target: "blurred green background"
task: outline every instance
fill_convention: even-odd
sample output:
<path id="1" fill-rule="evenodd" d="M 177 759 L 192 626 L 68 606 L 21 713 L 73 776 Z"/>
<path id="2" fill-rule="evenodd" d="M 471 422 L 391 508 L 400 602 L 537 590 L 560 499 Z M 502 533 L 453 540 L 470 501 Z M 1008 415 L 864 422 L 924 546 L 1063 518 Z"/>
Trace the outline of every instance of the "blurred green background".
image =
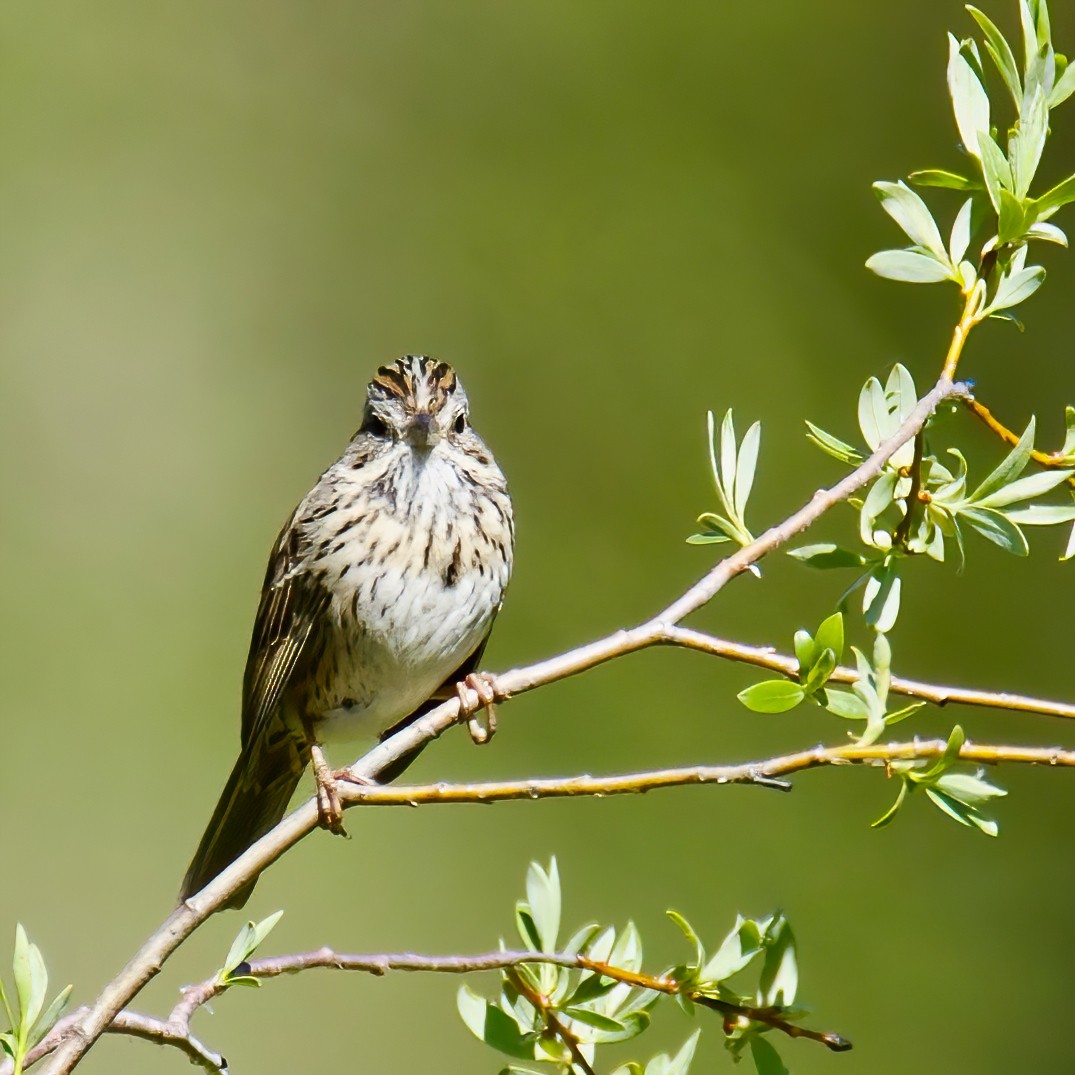
<path id="1" fill-rule="evenodd" d="M 43 948 L 54 979 L 88 1000 L 164 915 L 237 750 L 239 684 L 265 558 L 281 520 L 354 430 L 371 370 L 405 351 L 429 351 L 459 366 L 479 428 L 512 481 L 519 531 L 515 581 L 486 659 L 492 670 L 538 659 L 647 616 L 705 571 L 713 551 L 683 544 L 697 512 L 714 507 L 703 444 L 706 407 L 764 420 L 763 454 L 750 518 L 762 528 L 841 472 L 802 438 L 804 416 L 850 438 L 859 384 L 901 359 L 924 385 L 936 374 L 956 310 L 953 289 L 902 286 L 870 277 L 863 259 L 899 238 L 868 190 L 872 180 L 959 161 L 944 85 L 945 29 L 972 30 L 957 0 L 913 0 L 894 10 L 857 3 L 416 2 L 10 3 L 1 10 L 0 436 L 3 713 L 1 965 L 17 919 Z M 481 951 L 508 932 L 528 859 L 559 855 L 569 923 L 636 920 L 656 969 L 684 952 L 663 910 L 674 905 L 715 941 L 740 912 L 787 911 L 799 935 L 803 989 L 817 1025 L 850 1035 L 856 1051 L 838 1058 L 807 1042 L 779 1043 L 795 1073 L 1072 1071 L 1071 775 L 1010 768 L 998 841 L 958 827 L 915 800 L 890 830 L 868 828 L 896 791 L 877 771 L 804 773 L 790 798 L 749 788 L 689 789 L 640 798 L 350 814 L 351 842 L 309 838 L 264 877 L 245 915 L 288 910 L 267 949 Z M 415 779 L 463 779 L 743 760 L 841 738 L 845 727 L 816 709 L 767 718 L 746 712 L 733 696 L 757 675 L 695 654 L 646 653 L 511 702 L 487 751 L 454 733 L 420 759 Z M 196 1028 L 239 1071 L 496 1072 L 499 1063 L 457 1021 L 452 979 L 305 976 L 225 996 Z M 1043 533 L 1028 563 L 974 541 L 965 573 L 915 563 L 893 641 L 897 672 L 1071 699 L 1070 565 L 1057 565 L 1063 535 Z M 1025 308 L 1026 335 L 993 323 L 973 336 L 964 371 L 1013 426 L 1039 412 L 1043 445 L 1056 446 L 1075 386 L 1070 359 L 1073 260 L 1046 250 L 1051 280 Z M 774 558 L 761 581 L 741 578 L 695 621 L 730 638 L 782 645 L 827 614 L 844 580 Z M 216 917 L 175 958 L 137 1006 L 166 1012 L 181 985 L 213 972 L 244 917 Z M 931 735 L 960 720 L 974 739 L 1070 743 L 1070 729 L 1043 718 L 951 710 L 900 728 Z M 107 1040 L 85 1062 L 86 1073 L 187 1072 L 183 1057 L 129 1040 Z M 1075 170 L 1068 104 L 1043 168 L 1046 182 Z M 1000 457 L 983 430 L 961 415 L 950 426 L 978 469 Z M 637 1052 L 681 1043 L 693 1026 L 669 1009 Z M 696 1070 L 728 1070 L 715 1018 L 703 1039 Z M 1054 6 L 1058 49 L 1075 43 L 1075 11 Z M 846 511 L 820 525 L 817 539 L 853 532 Z M 942 192 L 934 200 L 949 221 L 958 201 Z M 1009 27 L 1015 4 L 989 7 Z"/>

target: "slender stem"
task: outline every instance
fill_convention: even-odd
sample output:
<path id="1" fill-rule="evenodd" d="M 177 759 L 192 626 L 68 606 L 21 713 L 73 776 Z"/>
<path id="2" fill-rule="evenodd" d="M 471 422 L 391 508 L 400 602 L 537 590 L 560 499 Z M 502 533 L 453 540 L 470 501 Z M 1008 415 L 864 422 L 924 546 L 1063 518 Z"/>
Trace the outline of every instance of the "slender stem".
<path id="1" fill-rule="evenodd" d="M 919 495 L 921 488 L 921 476 L 924 446 L 924 432 L 920 429 L 914 439 L 914 452 L 910 472 L 910 486 L 905 502 L 905 513 L 893 536 L 894 543 L 905 547 L 909 541 L 916 515 L 916 510 L 919 504 Z"/>
<path id="2" fill-rule="evenodd" d="M 973 326 L 978 322 L 975 315 L 979 297 L 976 289 L 972 288 L 966 293 L 964 309 L 959 322 L 954 328 L 951 342 L 945 360 L 942 372 L 942 379 L 954 380 L 956 372 L 968 336 Z"/>
<path id="3" fill-rule="evenodd" d="M 558 1018 L 549 1001 L 530 985 L 516 967 L 512 967 L 506 974 L 518 993 L 527 999 L 539 1013 L 547 1028 L 566 1045 L 576 1066 L 580 1068 L 585 1075 L 596 1075 L 595 1071 L 583 1053 L 577 1036 Z"/>
<path id="4" fill-rule="evenodd" d="M 834 1051 L 847 1051 L 852 1044 L 839 1034 L 808 1029 L 792 1022 L 781 1007 L 739 1005 L 711 998 L 666 975 L 655 976 L 594 960 L 576 952 L 540 952 L 504 949 L 472 955 L 429 955 L 409 953 L 341 954 L 326 946 L 312 951 L 253 960 L 244 966 L 242 975 L 262 980 L 317 969 L 356 972 L 382 976 L 394 971 L 460 975 L 500 970 L 511 975 L 515 988 L 539 1010 L 547 1024 L 572 1050 L 572 1055 L 586 1073 L 592 1070 L 578 1048 L 578 1039 L 551 1010 L 547 998 L 540 996 L 517 971 L 523 966 L 544 964 L 591 972 L 638 989 L 670 995 L 683 995 L 699 1004 L 719 1011 L 731 1019 L 761 1022 L 792 1037 L 804 1037 L 821 1043 Z M 179 1048 L 192 1062 L 214 1073 L 226 1071 L 225 1059 L 202 1044 L 190 1033 L 190 1022 L 198 1010 L 232 987 L 216 975 L 186 989 L 165 1021 L 126 1010 L 120 1012 L 107 1030 Z M 32 1065 L 59 1048 L 73 1032 L 84 1008 L 62 1019 L 27 1057 Z M 10 1063 L 0 1062 L 0 1075 L 13 1075 Z"/>
<path id="5" fill-rule="evenodd" d="M 986 406 L 972 396 L 967 395 L 961 398 L 969 411 L 981 420 L 991 431 L 1007 444 L 1014 446 L 1019 443 L 1020 436 L 1000 422 Z M 1062 452 L 1050 453 L 1032 449 L 1029 456 L 1041 466 L 1049 468 L 1070 467 L 1071 463 Z M 1075 475 L 1066 479 L 1070 484 L 1075 485 Z"/>
<path id="6" fill-rule="evenodd" d="M 890 693 L 922 699 L 942 707 L 951 704 L 1024 712 L 1070 719 L 1075 718 L 1075 704 L 1035 698 L 1008 692 L 994 692 L 940 685 L 895 676 L 890 679 Z M 781 654 L 769 647 L 751 646 L 726 640 L 684 627 L 667 627 L 663 634 L 663 642 L 776 672 L 796 680 L 799 675 L 798 661 L 793 657 Z M 829 678 L 829 682 L 852 683 L 858 679 L 858 670 L 838 665 Z"/>
<path id="7" fill-rule="evenodd" d="M 441 782 L 435 784 L 378 786 L 343 784 L 338 788 L 343 805 L 404 806 L 463 804 L 485 804 L 502 801 L 571 797 L 606 797 L 693 785 L 751 784 L 791 790 L 781 778 L 817 767 L 853 764 L 885 765 L 894 761 L 935 759 L 945 753 L 947 741 L 939 739 L 864 745 L 854 744 L 815 748 L 736 765 L 686 767 L 643 771 L 604 777 L 584 775 L 566 777 L 454 784 Z M 1054 747 L 1032 747 L 965 743 L 960 752 L 960 760 L 987 764 L 1016 763 L 1075 768 L 1075 751 Z"/>

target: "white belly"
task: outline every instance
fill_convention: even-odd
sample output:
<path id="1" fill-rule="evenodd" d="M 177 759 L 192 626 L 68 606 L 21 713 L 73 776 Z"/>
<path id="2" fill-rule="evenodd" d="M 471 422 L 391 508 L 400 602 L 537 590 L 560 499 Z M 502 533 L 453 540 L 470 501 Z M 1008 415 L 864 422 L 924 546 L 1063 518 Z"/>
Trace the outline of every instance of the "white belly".
<path id="1" fill-rule="evenodd" d="M 384 731 L 411 714 L 459 669 L 482 643 L 499 608 L 511 568 L 477 532 L 461 535 L 457 524 L 447 542 L 437 533 L 426 566 L 423 553 L 430 540 L 430 530 L 411 521 L 405 526 L 386 525 L 377 537 L 383 549 L 398 540 L 400 546 L 375 568 L 352 565 L 336 588 L 331 614 L 334 638 L 333 674 L 321 680 L 327 685 L 313 712 L 322 739 L 375 739 Z M 445 580 L 453 560 L 460 565 Z"/>

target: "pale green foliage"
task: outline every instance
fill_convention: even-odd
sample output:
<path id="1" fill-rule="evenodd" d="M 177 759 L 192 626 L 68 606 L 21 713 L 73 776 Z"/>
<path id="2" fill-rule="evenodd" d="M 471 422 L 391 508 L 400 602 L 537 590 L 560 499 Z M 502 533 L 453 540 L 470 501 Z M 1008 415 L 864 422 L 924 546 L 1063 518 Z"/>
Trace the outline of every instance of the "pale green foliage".
<path id="1" fill-rule="evenodd" d="M 69 984 L 46 1006 L 48 987 L 48 975 L 44 960 L 38 947 L 30 941 L 20 923 L 16 928 L 12 967 L 12 975 L 15 987 L 14 1002 L 8 997 L 0 978 L 0 999 L 9 1029 L 0 1035 L 0 1050 L 12 1058 L 16 1075 L 21 1072 L 26 1054 L 49 1031 L 59 1018 L 67 1004 L 72 988 Z"/>
<path id="2" fill-rule="evenodd" d="M 492 1002 L 463 985 L 456 1001 L 463 1021 L 479 1039 L 514 1060 L 500 1075 L 576 1075 L 580 1068 L 561 1036 L 551 1029 L 549 1015 L 571 1036 L 591 1066 L 599 1046 L 634 1038 L 648 1028 L 654 1006 L 671 996 L 624 984 L 595 973 L 538 962 L 516 966 L 502 973 L 500 995 Z M 797 1019 L 804 1011 L 793 1007 L 799 983 L 794 935 L 782 914 L 756 920 L 741 917 L 710 956 L 692 926 L 676 911 L 668 914 L 691 943 L 692 958 L 658 976 L 679 983 L 675 998 L 687 1011 L 693 1011 L 697 998 L 710 998 L 733 1005 L 777 1009 L 785 1020 Z M 580 954 L 595 962 L 634 973 L 642 971 L 642 941 L 633 923 L 621 931 L 589 923 L 561 944 L 557 943 L 562 901 L 555 858 L 547 869 L 532 862 L 526 880 L 527 899 L 516 904 L 516 929 L 526 950 L 534 952 Z M 771 1070 L 776 1051 L 766 1042 L 760 1050 L 755 1045 L 770 1028 L 765 1024 L 744 1018 L 724 1022 L 725 1043 L 736 1057 L 748 1047 L 761 1075 Z M 688 1075 L 699 1034 L 695 1032 L 675 1055 L 659 1054 L 644 1064 L 630 1061 L 619 1066 L 613 1075 Z M 729 982 L 753 964 L 757 970 L 757 985 L 748 989 Z M 543 998 L 542 1010 L 526 994 Z"/>
<path id="3" fill-rule="evenodd" d="M 1023 527 L 1063 524 L 1075 521 L 1075 502 L 1067 495 L 1062 502 L 1042 503 L 1037 499 L 1057 491 L 1075 470 L 1056 467 L 1022 477 L 1032 458 L 1035 424 L 1032 418 L 1020 441 L 985 479 L 968 494 L 967 465 L 961 451 L 951 446 L 944 451 L 944 462 L 926 439 L 918 466 L 917 489 L 913 477 L 915 447 L 910 441 L 894 454 L 862 497 L 849 502 L 858 511 L 858 532 L 865 551 L 859 553 L 833 544 L 813 545 L 792 549 L 788 554 L 815 568 L 856 567 L 860 573 L 841 598 L 841 605 L 850 593 L 862 587 L 862 612 L 867 623 L 877 631 L 889 632 L 898 618 L 902 587 L 901 566 L 907 559 L 922 555 L 943 563 L 952 547 L 959 565 L 965 556 L 965 535 L 968 529 L 1013 554 L 1024 556 L 1030 551 Z M 918 402 L 913 378 L 902 365 L 896 364 L 883 387 L 875 377 L 868 380 L 859 394 L 858 417 L 862 437 L 871 451 L 893 434 Z M 808 438 L 834 458 L 849 464 L 861 456 L 855 448 L 809 423 Z M 1063 454 L 1075 461 L 1075 409 L 1068 408 L 1068 431 Z M 1075 545 L 1069 544 L 1064 559 L 1075 553 Z M 904 518 L 908 510 L 913 512 L 909 525 Z"/>
<path id="4" fill-rule="evenodd" d="M 874 823 L 874 827 L 882 827 L 890 823 L 904 804 L 909 792 L 921 788 L 933 804 L 945 814 L 963 825 L 976 828 L 987 835 L 996 836 L 998 832 L 997 822 L 980 811 L 991 799 L 1007 795 L 1006 791 L 990 783 L 983 778 L 981 770 L 973 774 L 954 772 L 965 737 L 958 724 L 951 732 L 944 755 L 932 763 L 917 761 L 894 761 L 889 764 L 890 771 L 902 782 L 894 804 Z"/>
<path id="5" fill-rule="evenodd" d="M 219 983 L 226 986 L 239 985 L 257 987 L 261 984 L 259 979 L 243 972 L 243 968 L 279 921 L 284 912 L 280 910 L 257 923 L 249 920 L 242 928 L 233 941 L 223 964 L 216 976 Z"/>
<path id="6" fill-rule="evenodd" d="M 721 423 L 719 450 L 716 441 L 716 422 L 713 412 L 708 413 L 708 439 L 710 460 L 720 512 L 709 512 L 701 514 L 697 521 L 703 530 L 687 539 L 691 544 L 706 544 L 733 541 L 742 546 L 750 544 L 754 539 L 745 521 L 746 505 L 753 486 L 760 445 L 761 430 L 758 422 L 752 423 L 744 436 L 741 444 L 737 443 L 732 411 L 728 409 Z"/>
<path id="7" fill-rule="evenodd" d="M 1029 298 L 1045 280 L 1044 268 L 1026 264 L 1028 242 L 1036 240 L 1068 245 L 1065 234 L 1048 220 L 1065 204 L 1075 199 L 1075 175 L 1034 198 L 1030 194 L 1050 132 L 1050 112 L 1075 92 L 1075 74 L 1053 47 L 1047 0 L 1019 0 L 1023 40 L 1021 68 L 1010 45 L 992 21 L 977 8 L 967 7 L 984 36 L 984 47 L 1012 100 L 1016 115 L 1011 128 L 1001 138 L 987 88 L 978 44 L 972 37 L 961 41 L 949 34 L 948 87 L 956 126 L 968 157 L 968 176 L 934 168 L 912 173 L 910 179 L 919 186 L 950 187 L 971 194 L 957 214 L 947 244 L 927 204 L 904 183 L 878 182 L 874 187 L 883 207 L 912 243 L 904 249 L 883 251 L 869 258 L 866 266 L 881 276 L 911 283 L 954 282 L 969 300 L 974 321 L 992 317 L 1015 321 L 1009 311 Z M 993 231 L 972 254 L 972 221 L 991 217 Z"/>

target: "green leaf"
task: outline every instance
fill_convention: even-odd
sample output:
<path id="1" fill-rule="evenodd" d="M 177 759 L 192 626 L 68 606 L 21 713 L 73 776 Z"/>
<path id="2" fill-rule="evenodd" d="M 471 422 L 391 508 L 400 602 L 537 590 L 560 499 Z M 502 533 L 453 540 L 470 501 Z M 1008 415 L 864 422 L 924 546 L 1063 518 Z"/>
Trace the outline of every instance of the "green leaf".
<path id="1" fill-rule="evenodd" d="M 1022 105 L 1017 134 L 1009 140 L 1009 155 L 1011 159 L 1015 197 L 1020 200 L 1025 199 L 1038 167 L 1048 131 L 1048 108 L 1042 87 L 1038 86 Z"/>
<path id="2" fill-rule="evenodd" d="M 946 794 L 973 808 L 980 807 L 992 799 L 1007 796 L 1006 790 L 990 783 L 980 776 L 965 773 L 945 772 L 936 781 L 934 786 Z"/>
<path id="3" fill-rule="evenodd" d="M 834 651 L 829 648 L 825 648 L 810 670 L 804 685 L 805 692 L 810 696 L 823 687 L 835 669 L 837 661 Z"/>
<path id="4" fill-rule="evenodd" d="M 555 950 L 561 915 L 561 891 L 556 859 L 553 855 L 547 873 L 537 862 L 531 862 L 527 873 L 526 886 L 528 904 L 538 935 L 541 948 L 545 951 Z"/>
<path id="5" fill-rule="evenodd" d="M 969 245 L 971 237 L 971 223 L 973 204 L 973 198 L 968 198 L 960 208 L 954 221 L 950 237 L 950 254 L 953 263 L 957 264 L 961 262 Z"/>
<path id="6" fill-rule="evenodd" d="M 976 506 L 998 508 L 1046 494 L 1061 484 L 1075 472 L 1071 470 L 1050 470 L 1019 478 L 987 496 L 976 501 Z"/>
<path id="7" fill-rule="evenodd" d="M 1055 84 L 1048 98 L 1048 107 L 1051 109 L 1056 107 L 1068 98 L 1075 90 L 1075 65 L 1069 64 Z"/>
<path id="8" fill-rule="evenodd" d="M 518 1059 L 533 1060 L 535 1056 L 534 1045 L 538 1035 L 530 1033 L 524 1034 L 514 1020 L 501 1009 L 477 995 L 467 986 L 462 985 L 457 993 L 457 1007 L 462 1020 L 475 1036 L 490 1046 L 507 1055 Z"/>
<path id="9" fill-rule="evenodd" d="M 845 691 L 838 691 L 828 687 L 825 692 L 825 699 L 824 707 L 835 715 L 845 719 L 864 720 L 869 717 L 869 710 L 866 704 L 858 695 Z"/>
<path id="10" fill-rule="evenodd" d="M 971 191 L 981 189 L 981 184 L 976 181 L 955 173 L 939 169 L 926 169 L 910 173 L 909 178 L 916 186 L 953 189 L 961 191 Z"/>
<path id="11" fill-rule="evenodd" d="M 1029 240 L 1038 240 L 1051 242 L 1066 248 L 1069 246 L 1067 235 L 1058 227 L 1049 223 L 1037 222 L 1028 227 L 1025 233 L 1025 238 Z"/>
<path id="12" fill-rule="evenodd" d="M 687 544 L 700 545 L 726 543 L 731 540 L 728 536 L 710 533 L 700 534 L 694 534 L 685 539 Z"/>
<path id="13" fill-rule="evenodd" d="M 805 697 L 804 689 L 799 684 L 786 680 L 768 680 L 753 685 L 740 692 L 737 696 L 739 701 L 754 712 L 765 713 L 782 713 L 795 708 Z"/>
<path id="14" fill-rule="evenodd" d="M 862 566 L 867 562 L 862 555 L 833 544 L 823 543 L 796 548 L 788 551 L 788 555 L 816 569 L 830 569 Z"/>
<path id="15" fill-rule="evenodd" d="M 990 131 L 990 109 L 988 97 L 977 75 L 961 51 L 960 42 L 949 33 L 949 59 L 947 77 L 957 127 L 964 146 L 972 156 L 979 156 L 978 133 Z"/>
<path id="16" fill-rule="evenodd" d="M 867 269 L 884 278 L 902 282 L 925 283 L 945 281 L 952 277 L 952 269 L 931 255 L 910 250 L 885 250 L 871 256 L 864 265 Z"/>
<path id="17" fill-rule="evenodd" d="M 764 1038 L 757 1036 L 751 1036 L 749 1044 L 752 1058 L 758 1075 L 790 1075 L 789 1069 L 785 1066 L 774 1046 Z"/>
<path id="18" fill-rule="evenodd" d="M 1002 196 L 1006 191 L 1010 193 L 1013 183 L 1010 166 L 1003 152 L 986 130 L 978 135 L 978 146 L 987 192 L 995 211 L 1000 214 L 1002 207 Z"/>
<path id="19" fill-rule="evenodd" d="M 247 954 L 247 958 L 256 951 L 282 918 L 284 911 L 280 909 L 253 926 L 252 944 Z"/>
<path id="20" fill-rule="evenodd" d="M 62 990 L 35 1023 L 31 1029 L 31 1036 L 28 1044 L 34 1044 L 50 1030 L 59 1018 L 66 1007 L 73 989 L 73 985 L 68 985 Z"/>
<path id="21" fill-rule="evenodd" d="M 670 1062 L 666 1070 L 667 1075 L 687 1075 L 693 1058 L 700 1033 L 697 1029 L 687 1040 Z"/>
<path id="22" fill-rule="evenodd" d="M 926 702 L 916 702 L 907 705 L 891 713 L 885 715 L 885 726 L 891 726 L 906 719 L 925 706 Z"/>
<path id="23" fill-rule="evenodd" d="M 683 915 L 676 911 L 669 909 L 665 913 L 681 931 L 695 949 L 695 955 L 693 967 L 696 971 L 706 960 L 706 953 L 696 932 Z"/>
<path id="24" fill-rule="evenodd" d="M 1075 200 L 1075 176 L 1074 174 L 1052 188 L 1033 203 L 1039 219 L 1046 219 L 1063 206 Z"/>
<path id="25" fill-rule="evenodd" d="M 578 1006 L 572 1006 L 561 1009 L 562 1014 L 572 1019 L 598 1030 L 612 1034 L 626 1034 L 627 1028 L 624 1023 L 589 1008 Z"/>
<path id="26" fill-rule="evenodd" d="M 972 6 L 967 6 L 967 10 L 976 21 L 985 35 L 985 47 L 1009 91 L 1017 108 L 1021 103 L 1023 92 L 1018 66 L 1010 46 L 999 30 L 989 18 L 978 9 Z"/>
<path id="27" fill-rule="evenodd" d="M 815 640 L 818 647 L 832 650 L 837 661 L 842 660 L 844 649 L 844 628 L 843 617 L 840 612 L 836 612 L 825 619 L 818 628 Z"/>
<path id="28" fill-rule="evenodd" d="M 13 961 L 13 973 L 19 1004 L 19 1024 L 28 1031 L 33 1026 L 41 1012 L 46 997 L 48 977 L 39 949 L 29 941 L 25 931 L 21 924 L 17 924 Z"/>
<path id="29" fill-rule="evenodd" d="M 844 463 L 856 466 L 863 461 L 863 456 L 848 444 L 823 430 L 807 420 L 805 423 L 810 431 L 807 438 L 828 454 Z"/>
<path id="30" fill-rule="evenodd" d="M 899 476 L 893 469 L 886 469 L 873 483 L 859 511 L 859 525 L 860 537 L 863 543 L 884 551 L 891 547 L 891 537 L 887 527 L 879 524 L 879 519 L 894 503 Z"/>
<path id="31" fill-rule="evenodd" d="M 866 622 L 878 632 L 884 634 L 891 630 L 895 623 L 899 613 L 901 594 L 901 581 L 894 564 L 888 563 L 870 573 L 864 589 L 863 602 L 863 611 Z"/>
<path id="32" fill-rule="evenodd" d="M 1007 274 L 1002 278 L 989 310 L 1008 310 L 1026 300 L 1038 289 L 1045 278 L 1047 272 L 1040 266 L 1031 266 Z"/>
<path id="33" fill-rule="evenodd" d="M 253 921 L 248 921 L 240 930 L 232 942 L 218 976 L 221 981 L 228 978 L 233 970 L 245 960 L 245 954 L 249 949 L 250 943 L 253 935 L 254 925 Z"/>
<path id="34" fill-rule="evenodd" d="M 903 183 L 875 182 L 873 188 L 883 208 L 911 240 L 914 245 L 928 250 L 940 264 L 945 264 L 948 256 L 935 221 L 921 197 Z"/>
<path id="35" fill-rule="evenodd" d="M 793 637 L 794 652 L 799 665 L 800 677 L 808 672 L 815 659 L 815 649 L 814 640 L 808 631 L 801 629 L 796 631 Z"/>
<path id="36" fill-rule="evenodd" d="M 516 912 L 515 916 L 517 931 L 524 945 L 531 951 L 540 951 L 542 946 L 538 930 L 528 906 L 522 901 L 518 901 L 516 905 Z"/>
<path id="37" fill-rule="evenodd" d="M 960 518 L 984 537 L 1014 555 L 1025 556 L 1029 554 L 1029 547 L 1025 537 L 1020 528 L 1001 512 L 990 508 L 968 508 L 960 512 Z"/>
<path id="38" fill-rule="evenodd" d="M 717 952 L 699 972 L 699 980 L 706 982 L 721 982 L 745 967 L 762 950 L 761 933 L 756 922 L 739 917 L 736 926 L 725 938 Z"/>
<path id="39" fill-rule="evenodd" d="M 794 1003 L 798 982 L 798 967 L 794 934 L 783 915 L 779 915 L 769 930 L 770 943 L 766 946 L 763 965 L 759 980 L 758 1001 L 761 1006 L 789 1007 Z"/>
<path id="40" fill-rule="evenodd" d="M 891 823 L 902 806 L 905 800 L 908 789 L 908 782 L 901 778 L 900 789 L 896 799 L 889 809 L 880 817 L 871 823 L 871 827 L 878 828 L 885 827 Z"/>
<path id="41" fill-rule="evenodd" d="M 563 945 L 563 951 L 567 953 L 577 953 L 585 951 L 600 931 L 601 927 L 595 923 L 588 923 L 575 932 Z"/>
<path id="42" fill-rule="evenodd" d="M 928 798 L 944 813 L 962 825 L 969 827 L 976 827 L 988 835 L 996 836 L 998 831 L 996 823 L 979 815 L 974 810 L 936 788 L 927 786 L 924 790 Z"/>
<path id="43" fill-rule="evenodd" d="M 743 519 L 748 499 L 753 485 L 760 446 L 761 427 L 759 422 L 754 422 L 748 429 L 744 436 L 738 452 L 734 490 L 734 505 L 738 517 Z"/>
<path id="44" fill-rule="evenodd" d="M 1014 481 L 1026 467 L 1029 461 L 1036 431 L 1036 420 L 1032 417 L 1017 444 L 1002 461 L 980 484 L 968 498 L 972 503 L 979 503 L 998 490 Z"/>
<path id="45" fill-rule="evenodd" d="M 1069 522 L 1075 520 L 1075 503 L 1064 505 L 1032 505 L 1025 508 L 1004 513 L 1010 521 L 1018 525 L 1052 525 Z"/>

